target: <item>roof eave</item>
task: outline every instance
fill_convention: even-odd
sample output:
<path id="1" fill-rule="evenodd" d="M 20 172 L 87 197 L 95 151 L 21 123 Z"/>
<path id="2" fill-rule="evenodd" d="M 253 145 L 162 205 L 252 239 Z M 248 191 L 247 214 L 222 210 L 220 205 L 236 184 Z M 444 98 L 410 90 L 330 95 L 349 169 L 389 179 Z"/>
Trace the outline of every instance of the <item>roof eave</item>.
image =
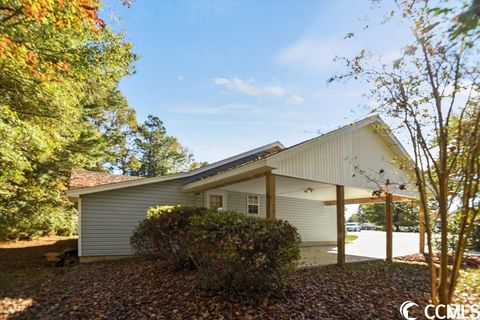
<path id="1" fill-rule="evenodd" d="M 66 193 L 67 196 L 73 198 L 77 198 L 82 195 L 100 192 L 118 189 L 130 187 L 134 186 L 138 186 L 152 183 L 173 180 L 183 178 L 188 176 L 187 173 L 181 173 L 177 174 L 172 174 L 172 175 L 156 177 L 139 179 L 122 182 L 100 185 L 92 187 L 82 188 L 70 190 L 69 189 Z"/>
<path id="2" fill-rule="evenodd" d="M 246 165 L 236 168 L 231 169 L 222 173 L 196 181 L 187 184 L 182 187 L 181 191 L 188 193 L 197 193 L 209 190 L 223 187 L 224 186 L 256 178 L 276 168 L 267 165 L 267 159 L 261 159 Z"/>
<path id="3" fill-rule="evenodd" d="M 143 185 L 152 183 L 161 182 L 184 178 L 191 177 L 206 171 L 247 156 L 261 151 L 270 149 L 274 147 L 285 148 L 283 144 L 277 141 L 240 154 L 234 156 L 191 171 L 165 176 L 139 179 L 121 182 L 102 185 L 91 187 L 68 190 L 66 193 L 69 198 L 78 198 L 83 195 L 106 191 L 130 187 Z"/>

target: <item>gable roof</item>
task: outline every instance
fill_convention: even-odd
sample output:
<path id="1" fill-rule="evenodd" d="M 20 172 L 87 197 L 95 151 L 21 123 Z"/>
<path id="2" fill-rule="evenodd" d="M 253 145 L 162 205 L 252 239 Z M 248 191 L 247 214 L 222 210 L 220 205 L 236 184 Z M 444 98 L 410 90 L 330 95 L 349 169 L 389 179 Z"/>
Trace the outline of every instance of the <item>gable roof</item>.
<path id="1" fill-rule="evenodd" d="M 343 135 L 362 128 L 376 124 L 388 127 L 384 121 L 378 115 L 374 115 L 349 124 L 324 134 L 302 142 L 282 150 L 276 153 L 265 156 L 254 163 L 246 163 L 239 167 L 230 168 L 227 172 L 219 172 L 214 176 L 205 177 L 205 178 L 190 182 L 183 186 L 182 190 L 186 192 L 199 192 L 206 186 L 210 186 L 225 180 L 226 181 L 236 175 L 247 175 L 253 172 L 269 170 L 277 168 L 281 160 L 292 156 L 320 142 L 320 143 L 332 137 L 339 135 Z M 397 156 L 403 157 L 409 161 L 413 161 L 408 153 L 399 141 L 390 130 L 386 130 L 379 135 Z"/>
<path id="2" fill-rule="evenodd" d="M 258 169 L 256 163 L 266 160 L 262 167 L 273 167 L 276 162 L 303 150 L 313 144 L 337 135 L 345 134 L 358 129 L 375 124 L 383 126 L 388 126 L 378 115 L 374 115 L 349 124 L 314 138 L 286 148 L 278 141 L 240 154 L 211 164 L 191 171 L 150 178 L 146 178 L 78 189 L 67 191 L 67 196 L 76 198 L 81 195 L 147 184 L 186 178 L 190 178 L 189 184 L 197 184 L 208 183 L 212 180 L 218 179 L 218 176 L 225 174 L 230 175 L 234 174 L 235 172 L 246 171 L 249 167 Z M 410 156 L 399 141 L 389 129 L 386 134 L 380 135 L 396 154 L 412 161 Z"/>
<path id="3" fill-rule="evenodd" d="M 286 147 L 278 141 L 271 143 L 245 152 L 216 162 L 188 172 L 184 172 L 149 178 L 131 179 L 126 179 L 122 181 L 114 181 L 103 184 L 68 190 L 67 192 L 67 196 L 74 198 L 78 197 L 83 194 L 88 194 L 105 191 L 129 187 L 161 182 L 185 178 L 191 178 L 195 180 L 218 174 L 220 172 L 228 171 L 229 169 L 241 166 L 244 164 L 253 162 L 259 159 L 263 159 L 269 155 L 279 152 Z"/>
<path id="4" fill-rule="evenodd" d="M 269 160 L 278 160 L 283 159 L 310 146 L 310 145 L 337 135 L 344 134 L 368 126 L 376 124 L 387 127 L 389 126 L 381 119 L 379 115 L 373 115 L 371 116 L 349 124 L 321 135 L 297 144 L 285 149 L 278 153 L 271 156 Z M 400 142 L 389 129 L 385 133 L 380 136 L 392 147 L 397 154 L 411 160 L 411 157 Z"/>

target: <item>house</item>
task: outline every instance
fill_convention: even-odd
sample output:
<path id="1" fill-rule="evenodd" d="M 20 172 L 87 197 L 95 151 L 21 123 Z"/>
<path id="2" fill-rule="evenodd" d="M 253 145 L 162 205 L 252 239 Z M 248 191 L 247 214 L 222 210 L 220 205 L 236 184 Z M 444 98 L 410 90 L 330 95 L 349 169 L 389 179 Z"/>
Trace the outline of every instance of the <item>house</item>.
<path id="1" fill-rule="evenodd" d="M 146 215 L 147 208 L 156 205 L 174 205 L 205 206 L 213 209 L 232 210 L 261 217 L 286 219 L 298 229 L 304 244 L 338 244 L 338 263 L 345 262 L 344 240 L 344 206 L 348 204 L 387 201 L 387 227 L 391 224 L 391 207 L 393 201 L 411 201 L 415 194 L 400 186 L 409 182 L 411 177 L 408 171 L 399 169 L 391 162 L 410 159 L 404 148 L 392 134 L 376 130 L 376 126 L 386 124 L 377 116 L 372 116 L 288 148 L 277 141 L 189 172 L 103 184 L 70 190 L 66 193 L 72 200 L 78 202 L 79 216 L 79 237 L 78 250 L 81 261 L 117 258 L 133 254 L 129 241 L 133 230 Z M 388 190 L 377 196 L 371 194 L 380 187 L 382 179 L 391 181 Z M 387 257 L 391 258 L 392 229 L 387 229 Z"/>

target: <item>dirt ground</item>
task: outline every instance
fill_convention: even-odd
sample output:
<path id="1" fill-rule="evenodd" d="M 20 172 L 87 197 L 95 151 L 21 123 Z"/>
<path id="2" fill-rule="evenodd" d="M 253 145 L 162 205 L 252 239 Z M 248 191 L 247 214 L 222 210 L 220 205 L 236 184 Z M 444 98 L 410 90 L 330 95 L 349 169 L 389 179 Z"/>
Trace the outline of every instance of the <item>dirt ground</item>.
<path id="1" fill-rule="evenodd" d="M 198 273 L 194 271 L 172 271 L 158 261 L 136 258 L 63 267 L 49 267 L 45 265 L 43 253 L 59 251 L 67 247 L 75 247 L 76 239 L 68 238 L 48 238 L 30 242 L 0 243 L 0 318 L 23 319 L 63 319 L 68 318 L 123 319 L 344 319 L 401 319 L 398 309 L 402 302 L 410 300 L 422 305 L 428 303 L 428 271 L 424 265 L 411 262 L 398 262 L 391 264 L 383 262 L 373 262 L 348 265 L 343 268 L 333 266 L 300 270 L 295 273 L 290 286 L 283 291 L 256 299 L 246 296 L 226 297 L 216 292 L 207 291 L 201 287 Z M 456 301 L 467 303 L 480 303 L 480 269 L 469 269 L 463 273 Z"/>

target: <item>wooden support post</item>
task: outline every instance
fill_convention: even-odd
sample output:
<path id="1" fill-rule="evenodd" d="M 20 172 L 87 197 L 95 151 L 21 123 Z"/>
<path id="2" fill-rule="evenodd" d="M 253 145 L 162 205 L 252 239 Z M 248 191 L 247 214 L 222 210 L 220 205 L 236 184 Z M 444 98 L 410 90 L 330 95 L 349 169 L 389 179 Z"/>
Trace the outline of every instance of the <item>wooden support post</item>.
<path id="1" fill-rule="evenodd" d="M 425 214 L 423 210 L 421 204 L 419 207 L 419 252 L 422 254 L 426 253 L 425 252 Z"/>
<path id="2" fill-rule="evenodd" d="M 267 172 L 269 173 L 266 173 L 266 214 L 267 218 L 275 218 L 276 214 L 276 205 L 275 201 L 276 195 L 276 183 L 275 174 L 274 176 L 271 172 Z"/>
<path id="3" fill-rule="evenodd" d="M 337 219 L 337 264 L 341 266 L 345 265 L 345 215 L 344 217 L 345 211 L 345 205 L 344 186 L 336 185 L 336 197 Z"/>
<path id="4" fill-rule="evenodd" d="M 393 256 L 393 199 L 392 194 L 388 193 L 386 196 L 385 217 L 386 217 L 386 258 L 387 262 L 392 262 Z"/>

